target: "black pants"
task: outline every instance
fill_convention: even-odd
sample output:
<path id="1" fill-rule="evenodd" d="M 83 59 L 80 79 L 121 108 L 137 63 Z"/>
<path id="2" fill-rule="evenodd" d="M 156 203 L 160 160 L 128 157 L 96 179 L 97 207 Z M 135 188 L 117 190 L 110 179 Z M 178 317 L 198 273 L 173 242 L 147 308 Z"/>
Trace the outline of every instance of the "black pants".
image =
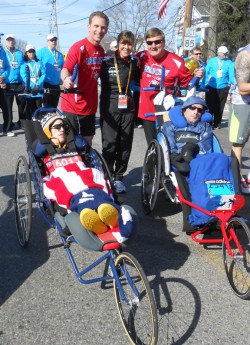
<path id="1" fill-rule="evenodd" d="M 148 146 L 153 139 L 157 139 L 157 132 L 155 126 L 155 121 L 153 121 L 143 120 L 143 126 L 146 139 Z"/>
<path id="2" fill-rule="evenodd" d="M 124 175 L 126 171 L 132 147 L 134 128 L 134 113 L 117 113 L 109 113 L 101 114 L 100 121 L 101 130 L 102 134 L 102 154 L 107 163 L 114 180 L 118 180 L 122 181 Z"/>
<path id="3" fill-rule="evenodd" d="M 228 95 L 229 91 L 229 87 L 224 88 L 220 89 L 216 89 L 210 86 L 208 86 L 209 92 L 206 92 L 205 99 L 208 106 L 210 112 L 213 116 L 213 124 L 215 128 L 219 125 L 221 124 L 222 117 L 225 105 Z"/>
<path id="4" fill-rule="evenodd" d="M 44 95 L 43 102 L 46 107 L 50 107 L 57 108 L 58 106 L 59 101 L 60 97 L 60 93 L 59 92 L 57 93 L 53 93 L 49 94 L 49 93 Z M 60 90 L 60 85 L 54 85 L 44 82 L 44 86 L 45 90 L 47 88 L 55 90 Z"/>
<path id="5" fill-rule="evenodd" d="M 26 119 L 31 120 L 32 116 L 36 109 L 39 109 L 37 108 L 42 107 L 42 99 L 40 98 L 27 98 L 25 99 L 24 100 L 24 111 L 26 115 Z"/>
<path id="6" fill-rule="evenodd" d="M 143 125 L 143 121 L 140 117 L 139 119 L 138 115 L 139 102 L 140 96 L 140 92 L 136 91 L 134 91 L 133 96 L 135 108 L 135 124 L 136 126 L 141 125 Z"/>
<path id="7" fill-rule="evenodd" d="M 11 129 L 11 117 L 10 119 L 9 114 L 7 106 L 5 97 L 4 92 L 2 88 L 0 88 L 0 107 L 2 111 L 3 117 L 3 132 L 9 132 Z"/>
<path id="8" fill-rule="evenodd" d="M 25 119 L 24 105 L 24 101 L 20 96 L 19 98 L 18 93 L 23 93 L 24 91 L 23 84 L 21 83 L 9 83 L 11 84 L 6 84 L 6 89 L 4 89 L 5 98 L 7 106 L 8 112 L 8 116 L 11 122 L 13 121 L 13 106 L 14 98 L 15 98 L 18 110 L 18 114 L 19 122 L 21 121 L 19 120 Z"/>

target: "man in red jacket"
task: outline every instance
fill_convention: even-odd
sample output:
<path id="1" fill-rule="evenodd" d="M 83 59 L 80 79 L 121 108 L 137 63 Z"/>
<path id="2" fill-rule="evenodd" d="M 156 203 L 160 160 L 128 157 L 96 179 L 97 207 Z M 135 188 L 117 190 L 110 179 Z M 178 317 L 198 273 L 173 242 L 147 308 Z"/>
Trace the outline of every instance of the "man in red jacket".
<path id="1" fill-rule="evenodd" d="M 97 81 L 99 77 L 102 61 L 105 55 L 105 50 L 99 45 L 108 30 L 109 21 L 108 17 L 102 12 L 94 12 L 90 15 L 88 24 L 89 36 L 73 44 L 69 51 L 63 68 L 61 74 L 61 78 L 63 82 L 63 86 L 67 89 L 77 87 L 80 94 L 67 94 L 63 95 L 61 103 L 61 109 L 76 130 L 77 134 L 81 134 L 91 145 L 95 130 L 95 114 L 97 110 L 98 100 L 98 86 Z M 78 65 L 78 73 L 74 83 L 71 79 L 75 65 Z"/>
<path id="2" fill-rule="evenodd" d="M 143 88 L 148 87 L 152 85 L 159 86 L 161 81 L 162 66 L 166 67 L 165 68 L 164 87 L 173 87 L 175 84 L 187 87 L 190 81 L 193 77 L 185 65 L 184 60 L 177 55 L 166 50 L 165 48 L 165 37 L 163 32 L 157 28 L 151 28 L 146 33 L 145 38 L 147 46 L 147 50 L 139 52 L 137 55 L 140 61 L 141 77 L 140 84 L 141 90 L 138 117 L 143 119 L 143 125 L 146 138 L 148 144 L 151 140 L 156 138 L 155 121 L 155 117 L 144 118 L 146 113 L 154 113 L 155 109 L 153 101 L 157 93 L 156 91 L 144 91 Z M 203 77 L 203 68 L 201 68 L 196 70 L 194 75 L 198 77 Z M 167 91 L 167 93 L 171 93 L 171 91 Z"/>

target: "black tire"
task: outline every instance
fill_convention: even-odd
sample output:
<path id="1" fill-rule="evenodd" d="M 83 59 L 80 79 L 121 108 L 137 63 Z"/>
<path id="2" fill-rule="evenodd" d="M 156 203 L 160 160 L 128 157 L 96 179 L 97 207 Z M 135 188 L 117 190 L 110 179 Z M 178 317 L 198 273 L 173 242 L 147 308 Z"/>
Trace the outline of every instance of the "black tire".
<path id="1" fill-rule="evenodd" d="M 32 199 L 31 182 L 29 168 L 27 160 L 24 156 L 20 156 L 17 161 L 14 179 L 14 206 L 16 226 L 18 238 L 19 242 L 22 247 L 26 247 L 29 243 L 31 231 L 32 207 Z"/>
<path id="2" fill-rule="evenodd" d="M 161 169 L 161 150 L 160 146 L 156 140 L 152 140 L 147 149 L 144 161 L 142 173 L 141 188 L 141 200 L 144 211 L 147 214 L 151 212 L 154 209 L 157 198 L 159 188 Z"/>
<path id="3" fill-rule="evenodd" d="M 158 325 L 157 312 L 154 297 L 147 278 L 142 268 L 136 259 L 129 253 L 122 253 L 115 259 L 115 266 L 118 273 L 120 282 L 127 301 L 123 301 L 115 280 L 114 281 L 114 291 L 117 308 L 120 318 L 126 333 L 132 344 L 149 345 L 153 345 L 157 344 L 158 338 Z M 138 297 L 135 293 L 132 284 L 134 284 L 138 292 Z M 131 279 L 130 283 L 127 278 Z"/>
<path id="4" fill-rule="evenodd" d="M 226 248 L 225 241 L 223 241 L 223 247 L 222 245 L 223 253 L 224 265 L 226 273 L 229 283 L 235 294 L 239 297 L 243 299 L 250 299 L 250 231 L 248 227 L 244 221 L 239 218 L 235 217 L 230 220 L 227 225 L 226 230 L 227 236 L 228 236 L 231 249 L 235 257 L 233 258 L 230 256 Z M 244 251 L 244 255 L 241 255 L 237 246 L 230 233 L 235 234 L 235 235 L 240 244 Z"/>
<path id="5" fill-rule="evenodd" d="M 104 158 L 103 157 L 97 150 L 93 149 L 92 148 L 93 152 L 92 156 L 93 162 L 93 167 L 103 172 L 105 177 L 107 178 L 110 184 L 112 191 L 114 191 L 114 186 L 111 174 L 107 164 Z M 97 161 L 96 159 L 97 157 Z"/>

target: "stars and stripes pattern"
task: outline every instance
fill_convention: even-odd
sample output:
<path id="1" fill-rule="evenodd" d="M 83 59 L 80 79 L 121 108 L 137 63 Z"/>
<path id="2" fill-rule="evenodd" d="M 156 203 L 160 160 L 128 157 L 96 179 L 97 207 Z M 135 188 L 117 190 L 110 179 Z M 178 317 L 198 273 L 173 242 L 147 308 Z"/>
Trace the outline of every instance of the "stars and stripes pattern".
<path id="1" fill-rule="evenodd" d="M 166 12 L 166 7 L 169 1 L 170 0 L 161 0 L 160 3 L 158 14 L 158 19 L 161 19 L 166 16 L 167 10 Z"/>

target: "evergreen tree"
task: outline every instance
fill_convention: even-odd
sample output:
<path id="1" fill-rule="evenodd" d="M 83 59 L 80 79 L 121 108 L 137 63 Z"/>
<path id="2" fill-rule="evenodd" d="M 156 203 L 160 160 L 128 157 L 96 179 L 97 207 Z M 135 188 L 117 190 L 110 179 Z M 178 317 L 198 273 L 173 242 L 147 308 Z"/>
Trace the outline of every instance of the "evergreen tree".
<path id="1" fill-rule="evenodd" d="M 239 48 L 249 44 L 250 32 L 250 5 L 249 0 L 233 0 L 229 1 L 223 1 L 219 2 L 219 10 L 217 26 L 217 45 L 226 45 L 231 53 L 231 57 L 233 58 L 237 52 Z"/>

